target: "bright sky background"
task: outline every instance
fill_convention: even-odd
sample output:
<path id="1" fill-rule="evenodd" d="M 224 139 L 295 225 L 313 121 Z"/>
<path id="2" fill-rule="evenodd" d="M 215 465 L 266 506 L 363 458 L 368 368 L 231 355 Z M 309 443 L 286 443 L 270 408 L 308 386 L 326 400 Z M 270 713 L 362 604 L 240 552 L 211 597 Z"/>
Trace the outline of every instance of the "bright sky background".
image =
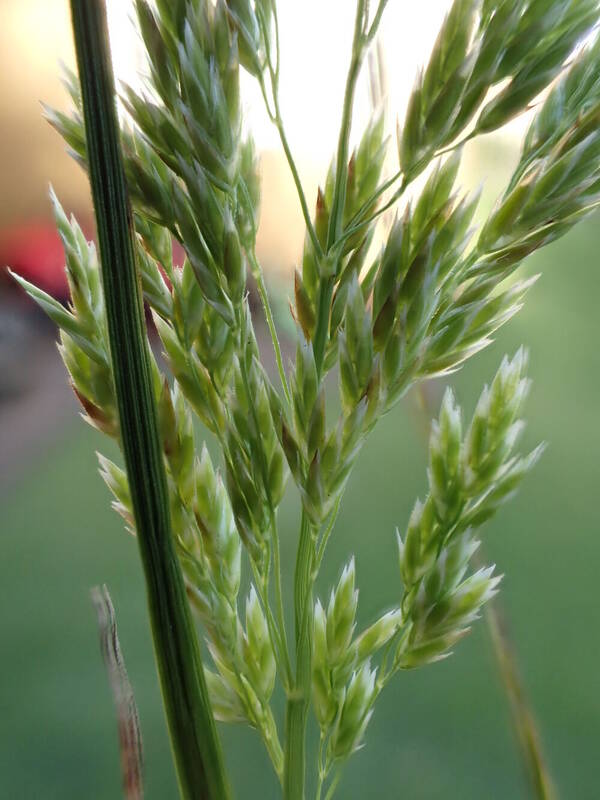
<path id="1" fill-rule="evenodd" d="M 41 118 L 39 100 L 65 110 L 71 105 L 60 86 L 59 59 L 75 66 L 68 0 L 0 0 L 2 24 L 0 31 L 0 93 L 5 101 L 2 112 L 4 147 L 0 155 L 0 165 L 8 182 L 19 186 L 17 199 L 13 194 L 0 207 L 4 220 L 35 214 L 48 215 L 46 187 L 50 180 L 69 209 L 78 210 L 89 205 L 89 193 L 84 174 L 64 156 L 64 145 Z M 315 200 L 317 184 L 323 180 L 335 150 L 346 72 L 348 67 L 356 0 L 278 0 L 282 46 L 281 104 L 286 127 L 310 204 Z M 247 120 L 262 154 L 263 200 L 260 237 L 264 253 L 276 253 L 276 262 L 289 263 L 301 248 L 304 232 L 294 188 L 285 164 L 276 132 L 267 118 L 256 82 L 243 73 Z M 426 62 L 450 0 L 390 0 L 380 27 L 389 81 L 389 133 L 393 135 L 397 116 L 403 118 L 407 99 L 418 67 Z M 140 39 L 132 22 L 134 0 L 107 0 L 113 61 L 118 78 L 138 87 L 145 65 Z M 358 88 L 355 109 L 354 141 L 364 129 L 369 114 L 368 77 L 364 74 Z M 395 169 L 394 148 L 390 148 L 390 170 Z M 18 63 L 19 82 L 13 78 Z"/>
<path id="2" fill-rule="evenodd" d="M 310 205 L 316 195 L 317 186 L 324 178 L 336 148 L 345 81 L 350 57 L 355 11 L 355 0 L 278 0 L 282 60 L 280 102 L 286 129 Z M 277 266 L 290 264 L 298 259 L 304 236 L 304 230 L 293 185 L 284 161 L 277 132 L 267 117 L 260 91 L 254 79 L 242 72 L 246 120 L 262 153 L 263 203 L 258 243 L 260 256 Z M 380 35 L 388 81 L 389 133 L 395 135 L 396 119 L 403 119 L 408 98 L 418 69 L 426 64 L 441 24 L 452 0 L 390 0 L 381 24 Z M 131 0 L 107 0 L 113 59 L 117 76 L 131 84 L 139 85 L 139 76 L 145 65 L 139 40 L 131 22 Z M 365 67 L 357 89 L 352 144 L 359 138 L 371 114 L 368 84 L 368 71 Z M 476 173 L 466 182 L 479 184 L 482 176 L 468 166 L 470 159 L 464 158 L 463 171 Z M 388 172 L 395 170 L 394 148 L 392 144 Z"/>
<path id="3" fill-rule="evenodd" d="M 282 111 L 292 145 L 301 160 L 329 158 L 335 148 L 345 79 L 349 59 L 354 18 L 354 0 L 278 0 L 282 54 L 281 101 Z M 390 106 L 393 118 L 403 111 L 418 66 L 426 60 L 450 0 L 422 0 L 416 3 L 405 0 L 390 0 L 383 19 L 381 31 L 389 80 Z M 131 4 L 128 0 L 108 0 L 111 37 L 115 67 L 120 77 L 134 83 L 140 64 L 139 51 L 130 21 Z M 244 93 L 248 101 L 247 116 L 260 149 L 278 148 L 277 135 L 264 113 L 262 99 L 253 80 L 245 80 Z M 357 130 L 361 129 L 361 117 L 365 119 L 368 112 L 367 81 L 363 80 L 358 93 L 356 110 Z"/>

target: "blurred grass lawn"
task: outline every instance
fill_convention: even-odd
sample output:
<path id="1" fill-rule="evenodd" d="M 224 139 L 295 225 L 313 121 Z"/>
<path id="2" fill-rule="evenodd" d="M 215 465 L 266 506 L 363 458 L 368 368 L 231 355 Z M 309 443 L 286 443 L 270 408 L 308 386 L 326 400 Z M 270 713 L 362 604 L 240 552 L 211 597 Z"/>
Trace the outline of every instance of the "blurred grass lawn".
<path id="1" fill-rule="evenodd" d="M 598 624 L 600 437 L 600 370 L 598 309 L 600 244 L 597 218 L 530 261 L 528 272 L 544 270 L 522 313 L 505 328 L 494 346 L 474 359 L 453 383 L 469 415 L 484 382 L 491 378 L 504 352 L 513 352 L 522 341 L 529 345 L 533 388 L 527 407 L 527 445 L 546 439 L 551 446 L 519 495 L 485 531 L 485 552 L 506 575 L 500 595 L 520 657 L 524 679 L 541 725 L 547 755 L 563 798 L 598 798 L 597 764 L 600 729 L 600 635 Z M 125 658 L 139 703 L 145 747 L 147 796 L 152 799 L 177 796 L 153 665 L 136 547 L 109 506 L 108 494 L 97 474 L 94 450 L 105 445 L 101 437 L 74 419 L 63 440 L 2 501 L 0 716 L 0 796 L 4 798 L 115 798 L 121 796 L 115 718 L 101 661 L 88 588 L 105 581 L 113 595 Z M 376 709 L 364 750 L 353 759 L 338 794 L 345 799 L 373 797 L 415 799 L 523 798 L 528 796 L 483 623 L 478 625 L 452 658 L 442 664 L 399 676 Z M 382 422 L 369 441 L 349 486 L 323 577 L 322 593 L 340 571 L 346 553 L 356 552 L 362 622 L 396 599 L 395 525 L 404 526 L 416 495 L 425 491 L 423 431 L 414 399 L 409 399 Z M 278 797 L 267 762 L 252 733 L 228 727 L 222 730 L 237 798 Z M 296 537 L 292 502 L 281 518 L 286 563 L 290 564 Z M 434 388 L 436 411 L 442 386 Z M 289 588 L 292 573 L 289 567 L 284 580 Z"/>

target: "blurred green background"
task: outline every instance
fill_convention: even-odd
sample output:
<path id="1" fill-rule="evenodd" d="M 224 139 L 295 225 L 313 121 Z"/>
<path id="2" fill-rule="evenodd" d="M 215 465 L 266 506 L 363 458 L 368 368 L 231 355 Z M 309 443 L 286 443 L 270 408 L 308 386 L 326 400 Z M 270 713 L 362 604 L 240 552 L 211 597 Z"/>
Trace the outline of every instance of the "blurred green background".
<path id="1" fill-rule="evenodd" d="M 115 603 L 123 650 L 139 706 L 145 749 L 147 797 L 175 797 L 175 786 L 145 614 L 144 593 L 134 540 L 123 531 L 120 519 L 110 510 L 108 493 L 97 474 L 94 449 L 106 447 L 102 439 L 74 416 L 36 466 L 7 484 L 2 497 L 0 716 L 0 796 L 10 798 L 118 798 L 120 783 L 115 717 L 101 661 L 89 588 L 106 581 Z M 598 217 L 527 262 L 528 272 L 544 271 L 524 309 L 500 334 L 495 345 L 472 360 L 452 382 L 469 415 L 484 382 L 491 378 L 504 352 L 512 353 L 522 341 L 529 346 L 533 387 L 527 407 L 526 445 L 548 440 L 547 452 L 516 498 L 484 532 L 485 553 L 505 575 L 500 596 L 519 655 L 524 681 L 539 720 L 547 756 L 563 798 L 598 798 L 597 762 L 600 727 L 600 636 L 598 625 L 600 438 L 600 357 L 598 349 Z M 340 789 L 340 798 L 522 798 L 529 797 L 484 623 L 480 622 L 448 661 L 398 677 L 376 709 L 364 749 L 352 760 Z M 320 588 L 321 595 L 340 572 L 347 551 L 356 552 L 362 623 L 395 601 L 397 588 L 394 525 L 404 526 L 416 495 L 425 491 L 424 421 L 413 395 L 378 425 L 367 445 L 347 491 Z M 277 797 L 267 761 L 252 732 L 222 727 L 229 767 L 240 798 Z M 291 502 L 283 511 L 284 560 L 289 566 L 295 542 L 295 508 Z M 426 397 L 437 411 L 442 385 L 429 387 Z M 290 589 L 290 569 L 283 582 Z"/>
<path id="2" fill-rule="evenodd" d="M 144 742 L 146 795 L 150 800 L 177 796 L 145 612 L 144 591 L 135 540 L 125 533 L 98 473 L 94 450 L 107 450 L 103 439 L 79 420 L 53 345 L 54 330 L 41 324 L 0 272 L 0 800 L 111 799 L 121 797 L 116 718 L 100 653 L 90 587 L 107 582 L 115 604 L 123 652 L 138 703 Z M 596 217 L 527 262 L 526 273 L 543 272 L 521 313 L 500 332 L 497 342 L 451 380 L 469 416 L 484 383 L 491 379 L 504 353 L 528 345 L 533 386 L 526 410 L 528 424 L 524 447 L 546 440 L 549 448 L 519 494 L 484 531 L 485 554 L 505 576 L 498 601 L 508 622 L 527 692 L 537 717 L 548 762 L 563 799 L 598 799 L 597 765 L 600 736 L 600 633 L 598 624 L 600 553 L 600 386 L 599 321 L 600 218 Z M 397 678 L 377 705 L 364 749 L 351 760 L 337 796 L 346 800 L 374 797 L 392 800 L 510 800 L 530 797 L 484 622 L 480 622 L 448 661 Z M 26 252 L 23 263 L 64 284 L 61 254 L 49 218 L 47 183 L 52 180 L 62 201 L 85 222 L 91 218 L 85 177 L 66 158 L 62 143 L 41 120 L 38 99 L 65 106 L 57 78 L 57 58 L 72 62 L 67 0 L 0 0 L 0 181 L 0 263 L 14 263 L 6 253 Z M 348 488 L 317 592 L 324 597 L 352 551 L 356 554 L 361 626 L 398 600 L 399 589 L 394 528 L 404 528 L 415 498 L 426 491 L 425 454 L 427 427 L 420 396 L 410 395 L 372 433 Z M 303 229 L 293 189 L 280 155 L 266 149 L 262 154 L 265 205 L 259 245 L 264 264 L 286 273 L 280 306 L 285 310 L 292 266 L 302 244 Z M 263 748 L 251 731 L 224 726 L 222 732 L 236 796 L 242 800 L 279 797 Z M 447 0 L 428 0 L 411 10 L 411 24 L 398 34 L 391 24 L 384 32 L 412 66 L 393 71 L 393 109 L 401 108 L 417 64 L 431 44 Z M 299 144 L 319 139 L 319 152 L 300 151 L 300 167 L 311 197 L 326 167 L 336 131 L 302 112 L 316 85 L 296 70 L 299 88 L 286 94 L 291 116 L 305 116 L 305 127 L 290 131 Z M 490 137 L 480 150 L 465 153 L 467 185 L 493 173 L 482 202 L 485 207 L 505 179 L 516 151 L 514 138 Z M 289 598 L 296 541 L 297 509 L 291 493 L 281 517 L 286 590 Z M 437 413 L 444 384 L 428 384 L 423 396 L 431 414 Z M 139 65 L 129 37 L 118 38 L 118 52 L 135 72 Z M 128 13 L 126 0 L 109 0 L 119 36 Z M 326 25 L 315 31 L 311 50 L 320 53 L 331 36 Z M 319 119 L 339 113 L 323 86 Z M 281 2 L 290 13 L 290 42 L 302 48 L 292 5 Z M 329 55 L 330 69 L 343 79 L 344 58 Z M 335 17 L 336 3 L 311 2 Z M 304 3 L 296 14 L 309 18 Z"/>

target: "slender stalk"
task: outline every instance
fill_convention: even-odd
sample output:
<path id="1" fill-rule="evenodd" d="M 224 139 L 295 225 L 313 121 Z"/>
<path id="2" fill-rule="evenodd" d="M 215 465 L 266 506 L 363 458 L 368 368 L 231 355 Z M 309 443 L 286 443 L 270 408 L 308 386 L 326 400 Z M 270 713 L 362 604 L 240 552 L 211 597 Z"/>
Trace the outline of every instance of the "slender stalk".
<path id="1" fill-rule="evenodd" d="M 105 7 L 101 0 L 71 0 L 72 21 L 82 93 L 91 186 L 97 221 L 108 327 L 123 450 L 132 499 L 139 547 L 146 583 L 147 597 L 155 654 L 181 794 L 185 798 L 212 798 L 219 800 L 229 797 L 221 751 L 207 693 L 199 647 L 190 614 L 183 580 L 173 542 L 165 470 L 160 446 L 155 399 L 153 395 L 148 347 L 145 330 L 139 278 L 136 268 L 133 223 L 126 190 L 118 132 L 113 73 L 110 57 Z"/>
<path id="2" fill-rule="evenodd" d="M 374 193 L 363 205 L 356 213 L 349 223 L 349 228 L 346 228 L 345 235 L 356 225 L 363 222 L 365 216 L 375 205 L 381 196 L 396 182 L 403 176 L 402 170 L 399 170 L 382 184 L 378 188 Z"/>
<path id="3" fill-rule="evenodd" d="M 350 238 L 360 231 L 364 229 L 380 217 L 387 211 L 395 205 L 402 196 L 410 183 L 410 179 L 405 177 L 398 188 L 390 198 L 370 216 L 355 224 L 352 220 L 348 227 L 344 230 L 343 234 L 336 243 L 337 246 L 342 246 L 346 240 Z M 355 219 L 363 212 L 359 211 Z M 372 208 L 373 203 L 369 202 Z"/>
<path id="4" fill-rule="evenodd" d="M 328 277 L 322 282 L 320 287 L 317 314 L 317 322 L 313 344 L 314 357 L 318 375 L 321 377 L 329 330 L 331 306 L 335 281 L 334 277 Z"/>
<path id="5" fill-rule="evenodd" d="M 283 641 L 279 632 L 278 625 L 273 614 L 269 601 L 269 575 L 261 572 L 255 562 L 252 560 L 251 565 L 255 583 L 255 587 L 262 605 L 266 620 L 272 645 L 278 668 L 282 675 L 283 686 L 286 691 L 292 682 L 292 671 L 287 649 Z M 269 560 L 271 557 L 269 546 Z"/>
<path id="6" fill-rule="evenodd" d="M 382 184 L 368 200 L 356 213 L 345 228 L 342 234 L 335 244 L 339 247 L 344 244 L 347 240 L 373 222 L 396 204 L 417 175 L 416 171 L 407 176 L 400 170 Z M 386 202 L 374 211 L 371 216 L 364 217 L 375 205 L 379 198 L 400 178 L 402 178 L 401 184 Z M 471 134 L 458 142 L 442 150 L 437 151 L 431 159 L 432 160 L 452 152 L 461 147 L 472 138 Z"/>
<path id="7" fill-rule="evenodd" d="M 557 800 L 557 793 L 543 755 L 538 729 L 520 677 L 515 653 L 506 632 L 501 615 L 496 606 L 491 604 L 486 608 L 485 615 L 494 654 L 506 695 L 510 704 L 516 737 L 520 745 L 521 756 L 531 783 L 532 795 L 539 800 Z"/>
<path id="8" fill-rule="evenodd" d="M 313 529 L 304 510 L 302 514 L 295 574 L 296 675 L 294 687 L 288 698 L 286 708 L 284 768 L 284 800 L 304 800 L 306 753 L 306 724 L 310 700 L 312 648 L 312 617 L 313 611 L 312 588 L 312 579 L 314 555 Z"/>
<path id="9" fill-rule="evenodd" d="M 270 303 L 265 283 L 262 269 L 254 252 L 250 252 L 249 257 L 252 274 L 255 279 L 272 342 L 278 371 L 281 383 L 287 402 L 291 405 L 291 397 L 284 368 L 282 354 Z"/>
<path id="10" fill-rule="evenodd" d="M 266 45 L 267 67 L 270 80 L 273 108 L 270 107 L 264 76 L 260 75 L 259 82 L 268 115 L 277 129 L 287 162 L 294 181 L 306 226 L 314 248 L 317 255 L 322 256 L 322 249 L 312 221 L 305 194 L 299 174 L 287 137 L 280 107 L 279 94 L 280 62 L 280 46 L 279 23 L 277 12 L 276 3 L 273 3 L 273 12 L 275 35 L 276 62 L 274 65 L 269 42 L 269 38 L 262 13 L 258 15 L 259 25 L 261 25 Z"/>
<path id="11" fill-rule="evenodd" d="M 321 800 L 324 783 L 328 773 L 327 773 L 325 765 L 325 752 L 326 736 L 321 729 L 318 753 L 318 775 L 316 795 L 315 796 L 315 800 Z"/>
<path id="12" fill-rule="evenodd" d="M 375 14 L 370 28 L 367 34 L 367 37 L 370 42 L 374 38 L 376 34 L 382 17 L 389 0 L 380 0 L 378 7 Z"/>
<path id="13" fill-rule="evenodd" d="M 276 119 L 275 122 L 283 149 L 292 175 L 299 199 L 304 219 L 314 248 L 317 254 L 321 254 L 322 250 L 313 225 L 305 194 L 302 185 L 298 170 L 287 138 L 279 106 L 279 101 L 276 93 L 275 98 Z"/>
<path id="14" fill-rule="evenodd" d="M 125 800 L 143 800 L 143 750 L 138 711 L 133 691 L 122 655 L 113 605 L 107 586 L 92 588 L 91 595 L 97 614 L 102 656 L 109 680 L 118 721 L 119 743 L 123 791 Z"/>
<path id="15" fill-rule="evenodd" d="M 281 630 L 278 629 L 273 618 L 268 599 L 268 586 L 269 580 L 267 574 L 265 582 L 265 595 L 263 599 L 267 620 L 271 629 L 271 634 L 275 651 L 279 650 L 281 661 L 281 665 L 289 682 L 291 675 L 291 668 L 285 631 L 280 582 L 276 575 L 276 584 L 279 588 L 278 606 L 280 604 L 280 620 Z M 280 574 L 279 551 L 278 535 L 276 521 L 276 511 L 269 490 L 268 469 L 264 452 L 261 448 L 259 460 L 263 481 L 267 495 L 271 525 L 272 538 L 274 545 L 274 553 L 278 574 Z M 252 396 L 245 358 L 241 358 L 240 363 L 242 378 L 248 398 Z M 255 406 L 251 402 L 250 411 L 255 428 L 259 432 L 260 427 Z M 265 299 L 270 312 L 266 290 L 263 282 L 263 288 L 265 292 Z M 278 349 L 278 341 L 274 330 L 275 335 L 276 353 Z M 238 326 L 241 331 L 241 319 L 238 319 Z M 259 277 L 263 277 L 259 267 Z"/>
<path id="16" fill-rule="evenodd" d="M 273 109 L 270 108 L 265 82 L 262 76 L 259 81 L 264 100 L 270 119 L 277 129 L 284 153 L 294 182 L 306 227 L 315 251 L 319 256 L 323 255 L 321 246 L 315 231 L 310 212 L 296 163 L 287 138 L 279 101 L 278 77 L 276 72 L 271 72 L 271 78 Z"/>
<path id="17" fill-rule="evenodd" d="M 345 167 L 348 159 L 349 143 L 356 85 L 364 57 L 365 49 L 364 27 L 365 9 L 365 0 L 358 0 L 356 14 L 351 62 L 347 77 L 343 105 L 342 117 L 336 157 L 336 176 L 334 186 L 327 245 L 328 249 L 332 247 L 342 231 L 347 184 L 347 173 Z"/>
<path id="18" fill-rule="evenodd" d="M 333 510 L 332 510 L 329 521 L 319 543 L 315 559 L 314 569 L 315 577 L 319 570 L 323 559 L 328 542 L 336 522 L 343 496 L 342 492 L 337 500 Z"/>
<path id="19" fill-rule="evenodd" d="M 327 251 L 332 248 L 343 231 L 343 218 L 347 186 L 347 172 L 345 168 L 348 159 L 349 143 L 356 85 L 365 54 L 366 40 L 364 32 L 366 0 L 358 0 L 356 14 L 351 61 L 346 83 L 341 124 L 336 157 L 336 173 L 327 240 Z M 321 374 L 329 330 L 330 309 L 335 280 L 333 275 L 321 281 L 317 312 L 317 321 L 313 345 L 317 374 Z"/>
<path id="20" fill-rule="evenodd" d="M 273 541 L 273 564 L 275 593 L 276 611 L 285 662 L 285 673 L 289 684 L 291 684 L 292 669 L 289 654 L 285 621 L 285 615 L 283 598 L 281 565 L 279 539 L 279 535 L 276 523 L 276 517 L 274 517 L 272 533 Z"/>
<path id="21" fill-rule="evenodd" d="M 306 515 L 303 511 L 296 563 L 295 578 L 296 666 L 296 679 L 294 691 L 288 699 L 286 711 L 286 734 L 284 776 L 284 797 L 288 800 L 304 800 L 306 723 L 310 697 L 312 650 L 312 627 L 313 605 L 312 591 L 315 575 L 316 541 Z M 357 5 L 351 62 L 346 83 L 336 161 L 336 173 L 327 243 L 327 251 L 331 249 L 343 231 L 343 217 L 347 185 L 346 165 L 348 157 L 355 89 L 369 40 L 365 32 L 367 21 L 367 0 L 358 0 Z M 317 374 L 321 376 L 329 329 L 329 317 L 335 278 L 329 277 L 321 282 L 317 314 L 317 324 L 313 345 Z M 276 90 L 274 96 L 276 117 L 280 118 Z M 313 240 L 314 232 L 311 221 L 307 219 L 307 227 Z M 285 135 L 281 127 L 280 135 L 285 151 L 286 147 Z M 316 241 L 315 251 L 320 255 L 321 249 Z M 381 14 L 387 0 L 380 2 Z M 306 219 L 305 204 L 303 210 Z"/>
<path id="22" fill-rule="evenodd" d="M 331 783 L 328 791 L 326 795 L 325 800 L 331 800 L 334 795 L 341 778 L 342 773 L 340 768 L 338 769 Z"/>

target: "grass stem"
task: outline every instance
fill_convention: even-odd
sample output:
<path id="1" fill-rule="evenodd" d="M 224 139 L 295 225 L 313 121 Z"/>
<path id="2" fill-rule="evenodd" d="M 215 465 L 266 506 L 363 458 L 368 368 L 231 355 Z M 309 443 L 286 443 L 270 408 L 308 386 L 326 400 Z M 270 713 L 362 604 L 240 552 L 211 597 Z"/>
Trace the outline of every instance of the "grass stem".
<path id="1" fill-rule="evenodd" d="M 314 555 L 313 529 L 305 512 L 303 510 L 301 522 L 294 584 L 295 588 L 296 670 L 296 681 L 287 701 L 286 712 L 286 732 L 284 762 L 284 800 L 303 800 L 304 794 L 306 755 L 306 728 L 311 689 L 312 627 L 313 602 L 312 597 L 312 579 Z"/>
<path id="2" fill-rule="evenodd" d="M 508 636 L 504 621 L 496 603 L 487 606 L 484 614 L 490 636 L 493 651 L 504 689 L 510 705 L 515 733 L 523 762 L 531 783 L 532 795 L 539 800 L 557 800 L 558 796 L 544 758 L 538 728 L 522 683 L 513 646 Z"/>
<path id="3" fill-rule="evenodd" d="M 148 606 L 158 672 L 182 797 L 223 800 L 229 796 L 218 738 L 208 696 L 197 638 L 192 622 L 183 579 L 172 536 L 165 468 L 161 449 L 138 273 L 136 267 L 133 222 L 126 188 L 119 138 L 113 74 L 109 48 L 105 6 L 103 0 L 71 0 L 72 21 L 82 94 L 90 178 L 98 232 L 109 337 L 122 443 L 137 531 L 137 539 L 146 581 Z"/>

